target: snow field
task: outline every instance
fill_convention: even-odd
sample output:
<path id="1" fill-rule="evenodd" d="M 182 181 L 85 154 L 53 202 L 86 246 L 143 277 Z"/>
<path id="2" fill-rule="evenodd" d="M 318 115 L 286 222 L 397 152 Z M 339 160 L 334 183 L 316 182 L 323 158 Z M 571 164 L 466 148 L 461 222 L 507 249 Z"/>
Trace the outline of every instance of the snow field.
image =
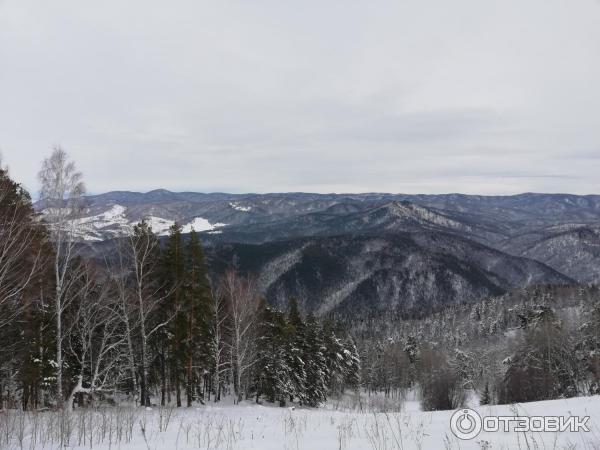
<path id="1" fill-rule="evenodd" d="M 600 449 L 600 396 L 512 405 L 474 407 L 481 415 L 590 416 L 589 424 L 590 432 L 570 433 L 483 433 L 471 441 L 461 441 L 450 432 L 449 422 L 453 411 L 422 412 L 415 401 L 405 402 L 403 412 L 363 412 L 322 409 L 283 408 L 246 403 L 239 405 L 205 406 L 189 408 L 132 408 L 122 407 L 76 410 L 71 414 L 60 412 L 33 412 L 25 413 L 14 411 L 0 413 L 0 449 L 84 449 L 165 450 L 176 449 L 315 450 L 478 449 Z"/>

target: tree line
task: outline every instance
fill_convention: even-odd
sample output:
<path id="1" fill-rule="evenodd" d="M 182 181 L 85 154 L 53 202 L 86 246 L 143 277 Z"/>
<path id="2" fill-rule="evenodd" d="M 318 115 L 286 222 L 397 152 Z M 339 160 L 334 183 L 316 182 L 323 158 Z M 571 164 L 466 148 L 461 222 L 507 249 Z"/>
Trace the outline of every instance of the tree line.
<path id="1" fill-rule="evenodd" d="M 145 406 L 156 404 L 186 406 L 231 398 L 236 402 L 250 399 L 284 405 L 291 402 L 314 407 L 350 388 L 392 397 L 412 389 L 420 390 L 423 410 L 450 409 L 463 405 L 467 390 L 477 391 L 483 403 L 506 403 L 549 399 L 600 393 L 600 291 L 597 286 L 536 286 L 472 304 L 453 305 L 429 316 L 411 319 L 387 312 L 383 317 L 358 315 L 342 318 L 343 322 L 301 316 L 296 299 L 289 299 L 287 312 L 275 309 L 262 298 L 254 279 L 230 268 L 216 277 L 209 269 L 198 233 L 183 234 L 181 226 L 173 224 L 166 239 L 159 239 L 145 219 L 111 243 L 105 257 L 94 255 L 81 244 L 85 187 L 80 173 L 64 151 L 56 148 L 39 171 L 41 214 L 35 213 L 30 195 L 0 167 L 0 404 L 0 408 L 71 408 L 76 404 L 124 402 Z"/>
<path id="2" fill-rule="evenodd" d="M 473 304 L 453 305 L 431 316 L 420 319 L 400 321 L 385 325 L 378 321 L 379 329 L 395 329 L 393 334 L 378 335 L 366 331 L 374 328 L 373 322 L 346 324 L 356 336 L 361 355 L 362 383 L 367 392 L 383 392 L 388 396 L 402 396 L 407 390 L 416 388 L 420 391 L 422 408 L 426 410 L 456 409 L 464 405 L 468 391 L 476 391 L 482 404 L 505 404 L 600 394 L 600 290 L 597 285 L 581 286 L 558 286 L 546 285 L 516 290 L 505 295 Z"/>
<path id="3" fill-rule="evenodd" d="M 275 402 L 283 406 L 289 401 L 316 408 L 330 396 L 360 385 L 360 359 L 354 342 L 342 328 L 331 322 L 322 323 L 313 316 L 301 317 L 296 300 L 290 299 L 289 311 L 283 312 L 271 307 L 261 296 L 254 280 L 231 269 L 217 277 L 211 277 L 199 235 L 194 231 L 184 236 L 178 223 L 171 226 L 167 239 L 161 240 L 144 219 L 131 230 L 110 243 L 111 251 L 101 258 L 87 252 L 80 242 L 85 189 L 81 174 L 63 150 L 57 147 L 39 171 L 41 215 L 35 213 L 29 194 L 9 176 L 7 169 L 0 169 L 0 339 L 0 408 L 71 408 L 75 405 L 125 402 L 145 406 L 154 404 L 184 406 L 218 401 L 229 395 L 237 402 L 248 399 Z"/>

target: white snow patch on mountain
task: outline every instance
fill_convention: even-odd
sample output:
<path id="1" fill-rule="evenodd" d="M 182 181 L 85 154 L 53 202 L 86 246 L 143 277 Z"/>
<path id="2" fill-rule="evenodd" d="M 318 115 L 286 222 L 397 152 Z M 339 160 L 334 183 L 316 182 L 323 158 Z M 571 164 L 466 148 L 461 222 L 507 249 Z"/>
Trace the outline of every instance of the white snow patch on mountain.
<path id="1" fill-rule="evenodd" d="M 247 206 L 241 206 L 234 202 L 230 202 L 229 204 L 232 209 L 239 211 L 245 212 L 249 212 L 252 208 L 253 207 Z"/>
<path id="2" fill-rule="evenodd" d="M 226 224 L 222 223 L 218 223 L 212 224 L 207 220 L 201 217 L 197 217 L 187 224 L 183 226 L 183 233 L 188 233 L 192 231 L 192 229 L 198 232 L 201 231 L 210 231 L 216 228 L 226 226 Z"/>
<path id="3" fill-rule="evenodd" d="M 224 223 L 219 223 L 211 224 L 208 220 L 201 217 L 196 217 L 190 222 L 182 225 L 182 233 L 190 233 L 193 228 L 196 232 L 209 231 L 213 230 L 216 228 L 226 226 Z M 159 235 L 168 235 L 170 227 L 174 225 L 175 221 L 170 220 L 154 216 L 151 216 L 146 219 L 151 226 L 153 231 Z"/>
<path id="4" fill-rule="evenodd" d="M 131 226 L 125 214 L 126 207 L 116 204 L 109 209 L 99 214 L 78 218 L 71 221 L 73 228 L 74 235 L 78 239 L 90 241 L 100 241 L 104 239 L 103 235 L 107 234 L 116 235 L 117 233 L 130 230 Z"/>
<path id="5" fill-rule="evenodd" d="M 196 231 L 203 231 L 212 230 L 213 228 L 209 221 L 200 217 L 198 217 L 193 219 L 190 223 L 187 224 L 182 227 L 184 233 L 188 233 L 192 231 L 192 229 Z"/>
<path id="6" fill-rule="evenodd" d="M 166 219 L 154 216 L 147 216 L 146 221 L 151 228 L 153 232 L 159 235 L 164 235 L 168 234 L 170 228 L 175 222 L 171 220 Z"/>
<path id="7" fill-rule="evenodd" d="M 83 212 L 83 217 L 79 217 L 70 221 L 75 239 L 87 241 L 100 241 L 112 238 L 124 234 L 130 233 L 139 220 L 133 220 L 127 216 L 127 207 L 116 204 L 109 207 L 109 209 L 97 214 L 91 214 L 93 210 L 88 209 Z M 198 232 L 211 231 L 227 225 L 223 223 L 216 223 L 212 224 L 206 219 L 198 216 L 182 226 L 183 233 L 189 233 L 193 229 Z M 150 215 L 144 218 L 154 233 L 163 236 L 168 234 L 171 226 L 174 225 L 175 221 L 154 215 Z M 50 208 L 41 212 L 47 217 L 53 212 Z"/>
<path id="8" fill-rule="evenodd" d="M 122 224 L 128 224 L 128 220 L 125 216 L 126 209 L 124 206 L 116 204 L 114 205 L 108 210 L 96 216 L 98 221 L 103 221 L 107 223 Z M 93 215 L 89 220 L 94 218 Z"/>

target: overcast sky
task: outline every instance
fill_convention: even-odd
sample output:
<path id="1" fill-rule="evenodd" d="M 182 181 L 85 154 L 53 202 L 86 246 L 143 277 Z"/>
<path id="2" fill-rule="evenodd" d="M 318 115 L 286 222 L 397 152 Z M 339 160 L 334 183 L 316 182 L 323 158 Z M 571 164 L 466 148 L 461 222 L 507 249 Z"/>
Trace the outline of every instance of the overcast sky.
<path id="1" fill-rule="evenodd" d="M 596 0 L 530 0 L 262 1 L 162 1 L 0 0 L 0 150 L 14 177 L 36 192 L 38 164 L 58 143 L 78 162 L 90 191 L 171 189 L 176 190 L 247 192 L 301 191 L 512 194 L 526 191 L 600 194 L 600 2 Z"/>

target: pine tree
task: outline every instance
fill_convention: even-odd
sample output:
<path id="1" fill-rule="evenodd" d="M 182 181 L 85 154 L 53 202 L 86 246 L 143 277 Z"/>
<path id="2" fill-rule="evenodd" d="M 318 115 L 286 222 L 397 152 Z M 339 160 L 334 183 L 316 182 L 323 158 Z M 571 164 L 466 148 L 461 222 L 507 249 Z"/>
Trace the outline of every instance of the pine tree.
<path id="1" fill-rule="evenodd" d="M 328 389 L 331 393 L 341 394 L 345 386 L 346 368 L 346 355 L 344 346 L 341 340 L 335 335 L 332 323 L 326 322 L 323 328 L 326 368 L 327 366 L 326 374 L 327 376 L 326 381 Z"/>
<path id="2" fill-rule="evenodd" d="M 306 386 L 307 380 L 305 358 L 304 352 L 306 348 L 306 327 L 302 320 L 298 307 L 297 300 L 291 297 L 288 316 L 288 320 L 290 327 L 290 333 L 286 347 L 286 354 L 287 364 L 290 369 L 290 378 L 291 388 L 289 397 L 291 402 L 296 398 L 302 403 L 306 403 Z"/>
<path id="3" fill-rule="evenodd" d="M 361 382 L 360 376 L 361 372 L 361 359 L 357 348 L 353 340 L 348 337 L 344 343 L 344 379 L 345 387 L 353 389 L 358 389 Z"/>
<path id="4" fill-rule="evenodd" d="M 294 297 L 292 297 L 289 302 L 289 307 L 288 320 L 292 326 L 298 328 L 303 326 L 302 319 L 299 310 L 297 299 Z"/>
<path id="5" fill-rule="evenodd" d="M 306 389 L 304 395 L 307 406 L 316 407 L 327 399 L 327 384 L 328 374 L 327 363 L 325 354 L 326 350 L 323 339 L 321 327 L 312 315 L 307 318 L 305 330 L 306 330 L 303 352 L 303 359 L 305 364 L 306 378 Z"/>
<path id="6" fill-rule="evenodd" d="M 188 359 L 186 350 L 188 335 L 188 312 L 185 303 L 185 252 L 182 235 L 182 227 L 176 223 L 169 229 L 169 237 L 163 255 L 163 266 L 165 286 L 168 292 L 168 311 L 164 311 L 166 315 L 173 314 L 174 317 L 169 326 L 169 333 L 166 337 L 170 339 L 167 358 L 168 362 L 162 361 L 168 365 L 171 379 L 175 389 L 177 406 L 182 407 L 182 383 L 185 376 L 185 367 Z"/>
<path id="7" fill-rule="evenodd" d="M 51 364 L 56 354 L 56 340 L 53 316 L 48 296 L 54 289 L 54 276 L 49 263 L 54 257 L 53 249 L 43 225 L 36 218 L 29 194 L 11 178 L 6 170 L 0 167 L 0 343 L 0 409 L 6 408 L 5 400 L 15 403 L 17 399 L 11 395 L 4 397 L 5 392 L 17 393 L 12 387 L 3 383 L 3 374 L 12 374 L 6 377 L 8 385 L 13 380 L 21 386 L 21 407 L 25 408 L 50 405 L 51 391 L 56 389 L 54 373 L 56 369 Z"/>
<path id="8" fill-rule="evenodd" d="M 284 406 L 288 397 L 293 391 L 291 376 L 291 369 L 288 364 L 287 351 L 287 345 L 291 332 L 291 328 L 283 314 L 269 307 L 263 300 L 261 307 L 261 315 L 259 327 L 260 334 L 256 381 L 256 397 L 258 402 L 261 395 L 265 395 L 270 402 L 279 402 L 280 406 Z"/>
<path id="9" fill-rule="evenodd" d="M 184 289 L 184 303 L 182 311 L 186 317 L 186 341 L 185 346 L 186 372 L 186 387 L 187 405 L 191 407 L 194 397 L 194 387 L 199 385 L 202 373 L 208 372 L 210 353 L 209 317 L 210 311 L 211 290 L 205 258 L 201 243 L 197 233 L 192 229 L 187 243 L 186 250 Z"/>
<path id="10" fill-rule="evenodd" d="M 581 354 L 582 364 L 591 377 L 591 382 L 588 390 L 591 395 L 595 395 L 600 394 L 600 302 L 597 301 L 588 306 L 583 306 L 583 322 L 579 330 L 580 337 L 577 343 L 577 349 Z"/>

